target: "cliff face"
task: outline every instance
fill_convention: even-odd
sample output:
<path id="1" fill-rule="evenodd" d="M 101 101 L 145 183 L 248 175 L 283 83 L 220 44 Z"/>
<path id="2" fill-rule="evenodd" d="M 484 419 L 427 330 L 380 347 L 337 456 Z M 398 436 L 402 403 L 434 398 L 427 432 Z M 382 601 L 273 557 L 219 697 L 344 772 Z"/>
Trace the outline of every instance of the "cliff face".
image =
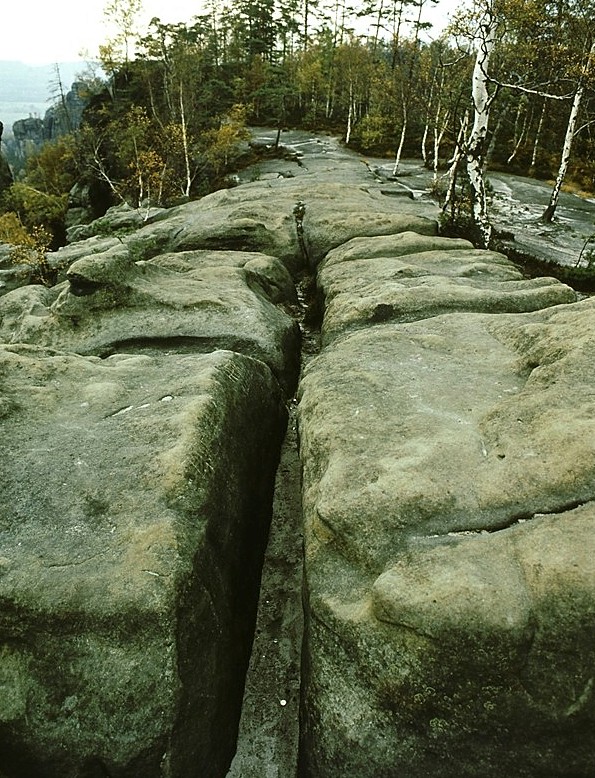
<path id="1" fill-rule="evenodd" d="M 13 177 L 8 163 L 3 154 L 0 151 L 0 197 L 5 189 L 9 188 L 13 181 Z M 4 128 L 2 122 L 0 122 L 0 141 L 2 140 L 3 130 Z"/>
<path id="2" fill-rule="evenodd" d="M 17 120 L 12 126 L 13 142 L 10 147 L 12 152 L 16 158 L 22 160 L 26 159 L 27 155 L 37 150 L 45 143 L 70 132 L 79 127 L 85 105 L 83 84 L 76 81 L 65 95 L 63 100 L 57 102 L 45 112 L 43 119 L 36 117 L 30 117 Z"/>
<path id="3" fill-rule="evenodd" d="M 553 279 L 527 280 L 503 256 L 438 236 L 433 202 L 394 196 L 354 155 L 337 166 L 332 150 L 276 175 L 149 216 L 148 222 L 121 240 L 91 235 L 111 219 L 134 218 L 115 209 L 86 230 L 89 237 L 55 253 L 49 263 L 66 268 L 55 288 L 23 287 L 0 297 L 0 416 L 3 446 L 0 511 L 0 763 L 5 776 L 225 776 L 233 755 L 286 408 L 297 388 L 303 500 L 305 627 L 301 711 L 301 774 L 316 778 L 423 776 L 587 776 L 592 766 L 594 719 L 595 572 L 593 546 L 595 452 L 591 395 L 595 306 Z M 300 371 L 296 281 L 316 275 L 322 322 L 321 351 Z M 297 721 L 299 700 L 267 688 L 278 712 Z M 280 765 L 246 758 L 243 778 L 265 775 Z"/>

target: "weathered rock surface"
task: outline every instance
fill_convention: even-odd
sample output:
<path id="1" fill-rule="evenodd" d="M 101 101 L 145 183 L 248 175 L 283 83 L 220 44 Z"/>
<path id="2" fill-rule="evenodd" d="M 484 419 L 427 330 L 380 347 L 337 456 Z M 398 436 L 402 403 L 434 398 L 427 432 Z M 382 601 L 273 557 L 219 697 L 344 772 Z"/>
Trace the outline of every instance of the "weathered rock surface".
<path id="1" fill-rule="evenodd" d="M 324 267 L 328 268 L 332 265 L 353 260 L 362 260 L 380 257 L 399 257 L 423 252 L 438 251 L 450 251 L 474 248 L 472 243 L 464 239 L 456 239 L 439 236 L 433 234 L 423 235 L 417 232 L 405 231 L 401 233 L 372 237 L 356 237 L 346 242 L 328 253 L 324 259 Z"/>
<path id="2" fill-rule="evenodd" d="M 306 774 L 317 778 L 391 776 L 586 776 L 591 772 L 594 746 L 595 592 L 593 525 L 595 518 L 595 420 L 592 404 L 595 303 L 590 301 L 523 314 L 452 313 L 410 323 L 377 325 L 337 339 L 307 366 L 301 385 L 300 426 L 306 536 L 307 624 L 303 751 Z"/>
<path id="3" fill-rule="evenodd" d="M 93 220 L 87 218 L 85 222 L 73 222 L 76 212 L 69 208 L 70 218 L 70 224 L 68 224 L 67 237 L 70 243 L 82 241 L 91 237 L 103 236 L 108 237 L 117 234 L 124 235 L 143 226 L 149 218 L 168 213 L 165 209 L 151 207 L 147 209 L 141 208 L 134 208 L 126 204 L 120 204 L 109 208 L 105 214 Z M 78 197 L 76 189 L 71 195 L 76 204 Z M 80 209 L 84 211 L 80 215 L 84 217 L 88 215 L 88 209 Z"/>
<path id="4" fill-rule="evenodd" d="M 292 273 L 302 268 L 305 256 L 313 267 L 329 250 L 358 235 L 394 234 L 409 229 L 425 234 L 434 234 L 437 228 L 434 220 L 420 214 L 413 203 L 406 206 L 371 189 L 365 184 L 321 182 L 309 178 L 253 182 L 237 188 L 217 191 L 197 201 L 187 203 L 151 216 L 145 226 L 135 232 L 131 238 L 139 258 L 148 259 L 162 253 L 195 250 L 217 250 L 259 252 L 280 258 Z M 107 214 L 101 221 L 103 231 L 110 227 Z M 336 208 L 337 201 L 341 203 L 340 217 Z"/>
<path id="5" fill-rule="evenodd" d="M 409 321 L 426 318 L 450 311 L 501 312 L 523 312 L 575 301 L 576 292 L 552 278 L 525 279 L 517 268 L 503 255 L 474 249 L 464 241 L 450 241 L 446 238 L 423 239 L 410 232 L 395 236 L 351 241 L 328 255 L 319 272 L 319 285 L 326 303 L 322 340 L 324 344 L 344 331 L 384 321 Z"/>
<path id="6" fill-rule="evenodd" d="M 23 264 L 14 264 L 12 257 L 13 246 L 0 243 L 0 296 L 29 283 L 32 275 L 31 268 Z"/>
<path id="7" fill-rule="evenodd" d="M 7 776 L 160 776 L 221 775 L 232 758 L 259 579 L 259 568 L 269 520 L 274 472 L 286 416 L 279 389 L 264 363 L 221 350 L 209 355 L 82 357 L 25 346 L 0 347 L 0 415 L 2 419 L 0 517 L 0 763 Z"/>
<path id="8" fill-rule="evenodd" d="M 27 293 L 33 303 L 22 305 L 24 294 L 21 289 L 0 299 L 0 339 L 8 343 L 29 343 L 90 355 L 104 355 L 116 351 L 136 352 L 175 349 L 209 351 L 218 348 L 227 348 L 261 359 L 267 363 L 289 394 L 293 392 L 299 364 L 299 332 L 296 323 L 265 295 L 266 270 L 252 271 L 248 268 L 216 267 L 182 273 L 155 264 L 131 261 L 127 247 L 119 246 L 102 253 L 79 259 L 71 265 L 67 273 L 67 283 L 47 291 L 39 288 L 37 294 Z"/>
<path id="9" fill-rule="evenodd" d="M 261 561 L 287 401 L 297 381 L 299 330 L 293 318 L 298 273 L 317 270 L 324 311 L 322 353 L 306 366 L 300 391 L 299 428 L 303 474 L 306 626 L 303 669 L 301 774 L 310 778 L 478 778 L 586 778 L 591 775 L 595 717 L 594 419 L 592 398 L 595 304 L 551 279 L 526 280 L 503 256 L 437 236 L 429 202 L 384 195 L 377 180 L 362 183 L 362 159 L 338 166 L 321 145 L 315 163 L 299 164 L 299 174 L 249 184 L 151 215 L 138 229 L 140 215 L 116 209 L 83 230 L 88 237 L 50 256 L 50 265 L 64 269 L 55 288 L 21 287 L 0 296 L 0 463 L 0 771 L 10 778 L 222 777 L 230 765 L 253 626 Z M 248 685 L 247 698 L 260 730 L 243 723 L 244 739 L 270 758 L 240 748 L 230 774 L 271 775 L 295 759 L 295 741 L 278 746 L 284 720 L 297 706 L 297 694 L 275 693 L 286 676 L 276 663 L 268 674 L 267 702 L 278 711 L 275 724 L 259 719 L 258 683 Z M 281 617 L 264 608 L 286 657 L 292 655 Z M 283 574 L 284 554 L 267 587 Z M 266 649 L 251 664 L 266 662 Z"/>
<path id="10" fill-rule="evenodd" d="M 256 252 L 195 250 L 176 252 L 158 256 L 150 260 L 150 264 L 180 272 L 186 272 L 192 277 L 200 278 L 211 268 L 244 268 L 247 273 L 246 277 L 251 283 L 255 283 L 261 287 L 264 293 L 273 303 L 292 306 L 297 303 L 296 288 L 292 277 L 283 263 L 275 257 Z"/>

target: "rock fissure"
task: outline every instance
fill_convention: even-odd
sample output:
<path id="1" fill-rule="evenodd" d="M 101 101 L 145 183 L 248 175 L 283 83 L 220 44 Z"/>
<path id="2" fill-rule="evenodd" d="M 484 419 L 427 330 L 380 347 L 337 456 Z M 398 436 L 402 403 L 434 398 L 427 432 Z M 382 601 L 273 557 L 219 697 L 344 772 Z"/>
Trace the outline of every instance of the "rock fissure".
<path id="1" fill-rule="evenodd" d="M 293 210 L 293 212 L 300 251 L 306 268 L 310 267 L 310 260 L 304 236 L 304 219 L 306 212 L 306 204 L 300 200 L 296 204 Z"/>
<path id="2" fill-rule="evenodd" d="M 433 534 L 425 536 L 415 536 L 415 540 L 421 540 L 425 537 L 429 539 L 460 538 L 477 536 L 498 533 L 532 521 L 542 519 L 554 515 L 560 515 L 591 503 L 593 499 L 590 498 L 563 503 L 549 509 L 532 512 L 522 512 L 482 527 L 476 527 L 465 529 L 455 530 L 451 530 L 443 534 Z"/>

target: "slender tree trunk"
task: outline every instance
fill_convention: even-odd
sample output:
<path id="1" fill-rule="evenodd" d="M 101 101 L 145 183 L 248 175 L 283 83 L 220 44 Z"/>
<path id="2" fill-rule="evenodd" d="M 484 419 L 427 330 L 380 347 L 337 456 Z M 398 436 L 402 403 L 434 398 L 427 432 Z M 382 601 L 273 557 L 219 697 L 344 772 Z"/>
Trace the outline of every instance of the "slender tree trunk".
<path id="1" fill-rule="evenodd" d="M 529 171 L 530 173 L 534 173 L 536 167 L 538 150 L 539 150 L 542 134 L 546 112 L 547 102 L 547 98 L 544 98 L 539 120 L 533 145 L 532 156 Z"/>
<path id="2" fill-rule="evenodd" d="M 345 143 L 348 145 L 350 141 L 353 124 L 354 112 L 353 84 L 353 79 L 350 79 L 349 86 L 349 101 L 348 116 Z"/>
<path id="3" fill-rule="evenodd" d="M 481 24 L 481 37 L 478 46 L 472 79 L 472 96 L 474 108 L 474 119 L 472 129 L 467 144 L 467 171 L 472 189 L 472 210 L 474 222 L 479 232 L 479 237 L 482 247 L 487 248 L 491 237 L 491 226 L 488 213 L 484 174 L 485 146 L 488 128 L 490 109 L 494 95 L 490 96 L 488 89 L 489 62 L 495 46 L 496 40 L 497 18 L 491 12 Z"/>
<path id="4" fill-rule="evenodd" d="M 66 130 L 70 133 L 73 129 L 69 110 L 66 102 L 66 98 L 62 81 L 59 64 L 55 62 L 54 71 L 59 92 L 60 100 L 66 122 Z"/>
<path id="5" fill-rule="evenodd" d="M 417 8 L 418 10 L 417 19 L 414 23 L 415 27 L 415 35 L 412 43 L 410 64 L 405 85 L 401 90 L 402 108 L 402 117 L 403 119 L 399 144 L 396 155 L 392 174 L 397 176 L 401 156 L 408 127 L 409 102 L 410 102 L 414 76 L 414 71 L 417 60 L 419 45 L 419 38 L 421 26 L 421 16 L 425 0 L 417 0 Z"/>
<path id="6" fill-rule="evenodd" d="M 303 21 L 303 51 L 306 52 L 309 46 L 309 15 L 310 7 L 309 0 L 305 0 L 304 4 Z"/>
<path id="7" fill-rule="evenodd" d="M 436 75 L 434 72 L 431 84 L 426 113 L 426 117 L 424 125 L 424 129 L 421 142 L 421 154 L 424 165 L 424 167 L 428 167 L 428 159 L 427 148 L 426 146 L 429 133 L 432 107 L 436 82 Z M 438 101 L 438 106 L 440 106 L 440 95 Z"/>
<path id="8" fill-rule="evenodd" d="M 571 157 L 572 145 L 580 108 L 584 92 L 584 85 L 581 83 L 575 94 L 573 101 L 565 136 L 559 169 L 554 187 L 552 191 L 548 205 L 542 215 L 542 221 L 550 224 L 553 220 L 558 203 L 561 190 L 567 171 L 569 163 Z"/>
<path id="9" fill-rule="evenodd" d="M 186 185 L 184 193 L 186 197 L 189 197 L 191 188 L 192 180 L 190 166 L 190 158 L 188 144 L 188 140 L 183 93 L 183 86 L 180 80 L 179 92 L 180 114 L 181 120 L 182 136 L 186 181 Z"/>
<path id="10" fill-rule="evenodd" d="M 427 140 L 429 132 L 429 116 L 428 116 L 425 123 L 421 143 L 421 154 L 424 167 L 428 167 L 428 163 L 427 144 Z"/>
<path id="11" fill-rule="evenodd" d="M 443 214 L 447 212 L 449 208 L 454 212 L 454 206 L 456 198 L 456 183 L 460 164 L 464 155 L 465 143 L 465 138 L 467 134 L 469 116 L 468 112 L 466 112 L 461 125 L 457 139 L 454 154 L 451 160 L 448 172 L 448 179 L 449 181 L 442 210 Z"/>
<path id="12" fill-rule="evenodd" d="M 484 158 L 483 168 L 486 169 L 492 161 L 500 131 L 508 115 L 509 110 L 507 105 L 504 105 L 499 112 L 498 120 L 491 133 L 490 139 Z"/>
<path id="13" fill-rule="evenodd" d="M 437 103 L 433 121 L 433 156 L 432 165 L 434 182 L 436 183 L 439 164 L 439 157 L 440 145 L 447 129 L 449 115 L 450 113 L 449 108 L 445 109 L 443 118 L 441 121 L 442 107 L 442 95 L 445 77 L 445 69 L 441 62 L 440 69 L 440 78 L 437 91 L 438 95 Z"/>
<path id="14" fill-rule="evenodd" d="M 382 26 L 382 21 L 384 10 L 384 4 L 383 0 L 381 0 L 378 7 L 378 10 L 375 24 L 372 25 L 375 31 L 373 42 L 373 53 L 375 54 L 377 50 L 380 34 L 380 30 Z"/>
<path id="15" fill-rule="evenodd" d="M 401 132 L 392 173 L 393 176 L 396 176 L 398 172 L 402 152 L 406 135 L 408 119 L 407 111 L 407 107 L 405 103 L 403 105 L 403 116 Z"/>
<path id="16" fill-rule="evenodd" d="M 558 203 L 561 190 L 567 171 L 571 156 L 572 146 L 581 105 L 585 89 L 585 79 L 590 68 L 591 59 L 595 53 L 595 41 L 592 45 L 586 60 L 577 89 L 574 96 L 566 131 L 558 174 L 554 187 L 551 194 L 549 203 L 541 217 L 544 222 L 549 223 L 553 220 Z"/>
<path id="17" fill-rule="evenodd" d="M 516 156 L 521 146 L 525 139 L 527 131 L 528 126 L 530 122 L 530 111 L 526 110 L 522 127 L 517 136 L 517 128 L 515 125 L 515 131 L 516 141 L 513 149 L 507 160 L 507 164 L 510 164 Z"/>
<path id="18" fill-rule="evenodd" d="M 446 112 L 443 124 L 439 132 L 437 126 L 434 127 L 433 161 L 432 165 L 433 173 L 433 181 L 436 182 L 438 177 L 440 146 L 447 128 L 448 112 Z"/>

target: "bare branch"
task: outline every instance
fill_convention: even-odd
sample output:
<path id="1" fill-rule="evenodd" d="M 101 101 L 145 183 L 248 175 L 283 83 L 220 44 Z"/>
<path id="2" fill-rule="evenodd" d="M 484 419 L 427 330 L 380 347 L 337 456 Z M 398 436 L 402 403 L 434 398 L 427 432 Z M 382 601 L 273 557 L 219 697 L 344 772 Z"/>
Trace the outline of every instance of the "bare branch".
<path id="1" fill-rule="evenodd" d="M 493 78 L 489 78 L 490 82 L 500 88 L 505 88 L 510 89 L 528 94 L 536 95 L 548 99 L 563 101 L 571 99 L 574 95 L 574 92 L 563 95 L 559 95 L 528 87 L 517 84 L 502 82 Z"/>

